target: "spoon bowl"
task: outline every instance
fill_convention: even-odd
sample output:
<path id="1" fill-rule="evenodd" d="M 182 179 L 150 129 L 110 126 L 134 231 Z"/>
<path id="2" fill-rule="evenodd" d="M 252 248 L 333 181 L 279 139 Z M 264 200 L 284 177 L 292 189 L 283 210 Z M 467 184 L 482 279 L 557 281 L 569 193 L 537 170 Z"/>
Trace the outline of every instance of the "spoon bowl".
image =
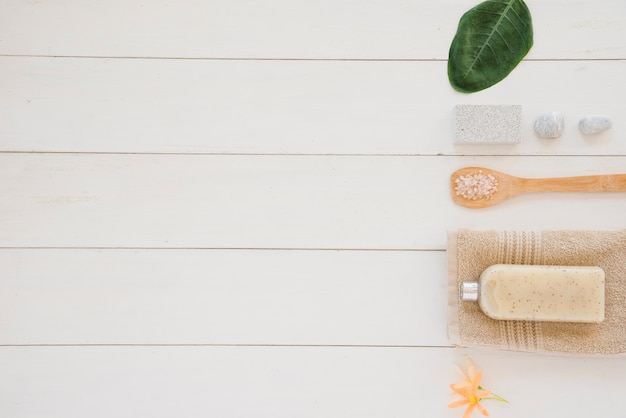
<path id="1" fill-rule="evenodd" d="M 526 178 L 514 176 L 483 167 L 465 167 L 453 172 L 450 179 L 450 184 L 453 201 L 460 205 L 471 208 L 483 208 L 497 204 L 509 198 L 523 193 L 534 192 L 621 192 L 626 191 L 626 174 L 597 175 L 553 178 Z"/>

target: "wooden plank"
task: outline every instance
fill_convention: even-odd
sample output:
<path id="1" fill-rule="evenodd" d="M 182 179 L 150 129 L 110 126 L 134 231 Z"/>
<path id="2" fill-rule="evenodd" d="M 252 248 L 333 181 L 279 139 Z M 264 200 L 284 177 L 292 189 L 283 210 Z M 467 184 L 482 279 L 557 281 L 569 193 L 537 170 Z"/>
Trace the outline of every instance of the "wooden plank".
<path id="1" fill-rule="evenodd" d="M 215 344 L 408 345 L 447 346 L 446 293 L 447 262 L 445 252 L 268 251 L 172 250 L 8 250 L 0 250 L 2 273 L 0 280 L 0 345 L 13 344 Z"/>
<path id="2" fill-rule="evenodd" d="M 445 230 L 461 227 L 480 229 L 605 229 L 625 228 L 626 194 L 526 195 L 480 212 L 454 206 L 447 191 L 449 173 L 463 165 L 484 165 L 519 176 L 558 176 L 626 172 L 625 120 L 626 2 L 528 1 L 534 19 L 535 45 L 523 63 L 503 82 L 477 95 L 456 94 L 447 84 L 445 59 L 460 15 L 478 1 L 298 0 L 188 0 L 51 2 L 33 0 L 0 2 L 0 240 L 0 416 L 13 418 L 144 417 L 460 417 L 462 411 L 445 408 L 452 399 L 448 384 L 459 378 L 454 365 L 470 354 L 485 373 L 483 384 L 512 401 L 511 405 L 486 403 L 493 416 L 626 416 L 622 400 L 625 356 L 610 358 L 530 355 L 502 351 L 453 349 L 445 346 Z M 498 104 L 504 101 L 524 105 L 523 143 L 507 147 L 453 146 L 453 104 Z M 531 130 L 537 113 L 559 109 L 566 117 L 566 134 L 558 140 L 539 140 Z M 611 115 L 614 128 L 596 138 L 578 134 L 577 119 L 590 112 Z"/>
<path id="3" fill-rule="evenodd" d="M 132 60 L 27 58 L 3 57 L 0 61 L 0 151 L 198 153 L 358 154 L 427 155 L 449 154 L 562 155 L 626 155 L 626 129 L 620 121 L 626 119 L 626 83 L 621 81 L 626 70 L 626 61 L 593 61 L 525 62 L 503 82 L 477 95 L 461 95 L 452 90 L 446 79 L 446 62 L 356 62 Z M 455 146 L 454 104 L 511 104 L 523 105 L 522 143 L 514 146 Z M 566 120 L 564 137 L 554 140 L 539 139 L 533 132 L 533 123 L 540 113 L 554 110 L 562 112 Z M 578 120 L 586 114 L 606 114 L 614 119 L 614 127 L 599 136 L 583 136 L 578 129 Z"/>
<path id="4" fill-rule="evenodd" d="M 4 1 L 0 8 L 0 24 L 2 28 L 0 54 L 88 56 L 263 58 L 336 59 L 445 59 L 461 15 L 479 1 L 456 0 L 391 2 L 384 0 L 365 0 L 358 3 L 332 0 L 311 0 L 305 1 L 273 0 L 260 3 L 254 0 L 190 0 L 174 4 L 167 0 L 155 0 L 147 3 L 135 0 L 85 0 L 71 5 L 61 2 L 27 1 Z M 601 7 L 591 6 L 586 1 L 569 1 L 566 6 L 559 0 L 529 1 L 535 30 L 535 45 L 530 54 L 529 59 L 622 59 L 626 57 L 626 47 L 622 41 L 625 34 L 626 4 L 621 0 L 605 0 Z"/>
<path id="5" fill-rule="evenodd" d="M 418 249 L 441 250 L 445 248 L 446 230 L 467 226 L 479 229 L 623 229 L 626 209 L 626 193 L 555 193 L 522 195 L 486 209 L 468 209 L 452 203 L 448 177 L 460 166 L 483 166 L 522 177 L 550 177 L 625 172 L 626 157 L 461 157 L 374 157 L 167 155 L 27 154 L 1 154 L 0 159 L 0 194 L 4 197 L 0 205 L 0 247 L 108 247 L 192 248 Z"/>
<path id="6" fill-rule="evenodd" d="M 450 383 L 460 380 L 460 374 L 455 365 L 465 365 L 465 355 L 470 354 L 484 374 L 483 385 L 508 399 L 510 404 L 488 401 L 483 403 L 492 415 L 519 418 L 535 416 L 538 410 L 545 416 L 567 415 L 573 417 L 595 416 L 602 414 L 619 417 L 626 415 L 626 408 L 621 398 L 626 362 L 616 359 L 535 356 L 504 352 L 428 349 L 289 347 L 1 347 L 0 355 L 0 408 L 7 417 L 22 418 L 37 416 L 72 418 L 93 417 L 197 417 L 216 416 L 230 418 L 255 416 L 276 418 L 337 416 L 366 418 L 431 416 L 459 417 L 463 410 L 449 410 L 446 405 L 456 399 L 449 388 Z M 585 387 L 585 395 L 572 402 L 568 396 L 579 391 Z"/>

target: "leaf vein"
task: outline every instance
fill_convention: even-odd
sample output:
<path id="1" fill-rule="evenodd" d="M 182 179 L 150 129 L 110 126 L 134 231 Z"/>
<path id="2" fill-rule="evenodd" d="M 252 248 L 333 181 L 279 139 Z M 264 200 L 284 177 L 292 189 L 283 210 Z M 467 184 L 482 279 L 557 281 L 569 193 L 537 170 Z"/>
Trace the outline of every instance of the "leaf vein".
<path id="1" fill-rule="evenodd" d="M 510 23 L 513 28 L 517 33 L 521 40 L 524 45 L 528 44 L 527 43 L 522 33 L 519 29 L 511 20 L 507 15 L 506 18 L 509 23 Z"/>
<path id="2" fill-rule="evenodd" d="M 496 63 L 496 65 L 499 65 L 499 58 L 497 53 L 494 48 L 490 45 L 488 45 L 488 46 L 492 53 L 495 59 Z"/>
<path id="3" fill-rule="evenodd" d="M 493 36 L 496 31 L 497 33 L 497 27 L 500 23 L 503 17 L 506 13 L 508 9 L 512 7 L 512 4 L 515 0 L 507 2 L 501 2 L 493 1 L 493 3 L 497 3 L 506 5 L 504 12 L 492 12 L 484 9 L 480 9 L 480 12 L 499 16 L 495 24 L 491 29 L 488 37 L 484 44 L 481 46 L 474 59 L 468 68 L 467 72 L 463 76 L 463 80 L 467 79 L 473 68 L 476 63 L 481 59 L 480 57 L 483 52 L 485 45 L 489 45 L 489 41 Z M 510 48 L 507 44 L 507 48 L 511 49 Z M 484 66 L 481 61 L 482 66 Z M 499 34 L 501 37 L 503 36 Z"/>
<path id="4" fill-rule="evenodd" d="M 505 36 L 503 35 L 502 34 L 498 28 L 496 28 L 495 32 L 499 35 L 502 40 L 504 44 L 511 53 L 514 53 L 513 49 L 512 49 L 507 40 Z"/>
<path id="5" fill-rule="evenodd" d="M 456 38 L 452 45 L 456 45 L 455 54 L 459 53 L 462 60 L 454 76 L 459 87 L 468 82 L 468 86 L 475 86 L 477 91 L 491 85 L 489 80 L 483 80 L 482 74 L 491 73 L 491 77 L 496 83 L 507 70 L 503 67 L 500 71 L 493 68 L 500 66 L 503 59 L 502 65 L 511 66 L 507 64 L 510 60 L 513 66 L 519 61 L 532 44 L 532 32 L 530 18 L 523 0 L 488 0 L 467 12 L 468 20 L 462 22 L 466 39 L 460 38 L 458 43 Z M 460 24 L 458 35 L 462 31 Z"/>
<path id="6" fill-rule="evenodd" d="M 528 26 L 526 23 L 522 18 L 518 12 L 515 8 L 511 8 L 511 12 L 515 14 L 515 15 L 523 26 L 525 27 L 529 27 Z"/>

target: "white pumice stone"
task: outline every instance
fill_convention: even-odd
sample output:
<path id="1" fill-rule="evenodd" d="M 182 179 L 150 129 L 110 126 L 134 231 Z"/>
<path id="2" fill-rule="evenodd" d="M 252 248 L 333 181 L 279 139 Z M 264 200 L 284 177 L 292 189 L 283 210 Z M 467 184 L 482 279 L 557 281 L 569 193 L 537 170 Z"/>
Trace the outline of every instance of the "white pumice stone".
<path id="1" fill-rule="evenodd" d="M 455 117 L 456 127 L 455 144 L 486 144 L 490 145 L 497 144 L 518 144 L 521 140 L 522 105 L 462 105 L 460 104 L 455 106 Z"/>
<path id="2" fill-rule="evenodd" d="M 534 126 L 535 133 L 542 138 L 550 138 L 552 139 L 560 137 L 563 133 L 564 129 L 564 116 L 559 112 L 554 111 L 542 113 L 537 117 Z"/>
<path id="3" fill-rule="evenodd" d="M 589 115 L 582 118 L 579 123 L 579 128 L 582 133 L 586 135 L 594 135 L 610 129 L 612 125 L 612 121 L 609 117 L 601 115 Z"/>

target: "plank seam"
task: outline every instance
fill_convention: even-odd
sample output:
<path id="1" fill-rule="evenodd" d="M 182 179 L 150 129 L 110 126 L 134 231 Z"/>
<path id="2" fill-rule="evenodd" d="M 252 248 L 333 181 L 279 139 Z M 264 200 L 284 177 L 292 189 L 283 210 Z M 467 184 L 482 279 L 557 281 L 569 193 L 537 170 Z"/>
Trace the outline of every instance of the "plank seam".
<path id="1" fill-rule="evenodd" d="M 27 54 L 0 54 L 0 57 L 15 58 L 48 58 L 71 59 L 91 59 L 144 60 L 177 60 L 200 61 L 303 61 L 307 62 L 311 61 L 324 62 L 433 62 L 447 62 L 448 58 L 345 58 L 332 58 L 276 57 L 196 57 L 154 56 L 119 56 L 97 55 L 49 55 Z M 598 62 L 603 61 L 625 61 L 626 58 L 618 57 L 607 58 L 528 58 L 523 61 L 530 62 L 583 62 L 594 61 Z"/>
<path id="2" fill-rule="evenodd" d="M 117 155 L 140 156 L 247 156 L 260 157 L 264 156 L 271 157 L 318 157 L 325 158 L 329 157 L 376 158 L 391 158 L 444 157 L 530 157 L 534 158 L 545 157 L 624 157 L 624 154 L 516 154 L 496 154 L 492 153 L 480 154 L 472 154 L 454 153 L 446 154 L 442 153 L 426 154 L 373 153 L 369 154 L 365 153 L 239 153 L 217 152 L 125 152 L 105 151 L 101 152 L 97 151 L 38 151 L 0 150 L 0 155 L 10 155 L 14 154 L 23 155 Z"/>

